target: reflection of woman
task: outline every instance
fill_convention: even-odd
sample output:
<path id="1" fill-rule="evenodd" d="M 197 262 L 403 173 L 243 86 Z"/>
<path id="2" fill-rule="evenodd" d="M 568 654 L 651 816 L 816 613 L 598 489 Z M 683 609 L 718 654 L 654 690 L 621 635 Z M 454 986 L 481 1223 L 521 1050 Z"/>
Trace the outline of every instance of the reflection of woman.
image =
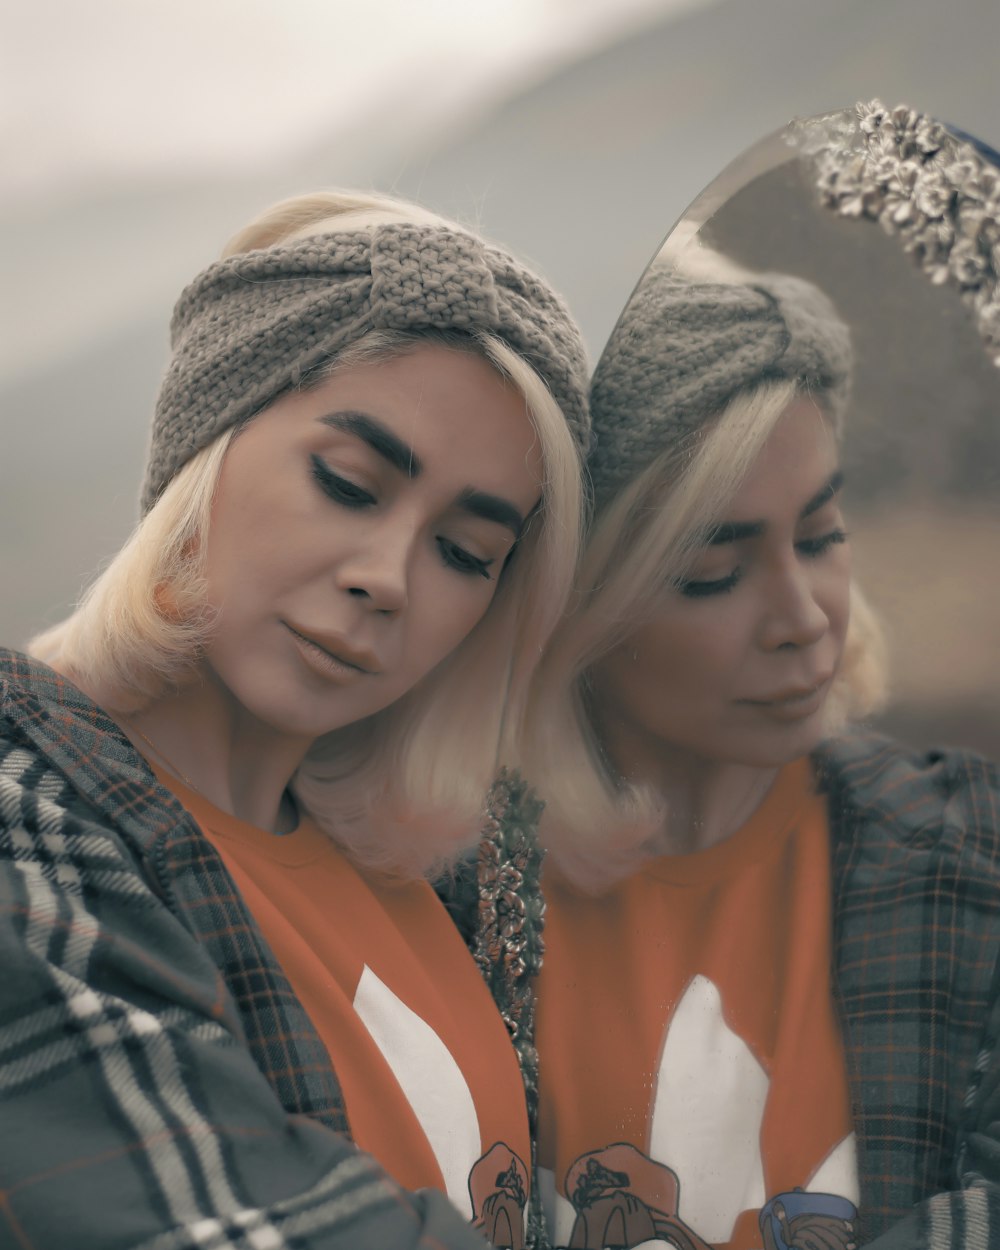
<path id="1" fill-rule="evenodd" d="M 1000 786 L 991 765 L 958 751 L 919 757 L 865 732 L 830 737 L 845 715 L 870 709 L 882 688 L 879 633 L 852 583 L 837 453 L 850 358 L 846 332 L 823 295 L 807 284 L 775 275 L 737 285 L 688 280 L 654 269 L 632 301 L 598 368 L 592 390 L 596 516 L 584 560 L 580 605 L 556 639 L 541 678 L 527 755 L 547 805 L 546 956 L 538 987 L 539 1161 L 548 1172 L 550 1228 L 557 1246 L 641 1245 L 654 1236 L 674 1246 L 844 1248 L 876 1237 L 878 1247 L 990 1246 L 999 1238 L 998 1035 L 1000 1017 L 994 973 L 1000 939 Z"/>
<path id="2" fill-rule="evenodd" d="M 252 224 L 182 295 L 172 322 L 173 358 L 159 397 L 139 528 L 70 618 L 34 641 L 34 657 L 0 652 L 4 712 L 0 740 L 0 1072 L 3 1244 L 90 1247 L 481 1245 L 440 1194 L 407 1195 L 344 1138 L 348 1133 L 407 1189 L 443 1190 L 501 1246 L 521 1242 L 529 1147 L 521 1077 L 506 1033 L 474 965 L 423 875 L 473 839 L 498 754 L 518 726 L 526 678 L 561 608 L 574 566 L 579 507 L 579 451 L 588 421 L 579 335 L 553 292 L 506 254 L 411 206 L 364 196 L 315 195 L 281 205 Z"/>

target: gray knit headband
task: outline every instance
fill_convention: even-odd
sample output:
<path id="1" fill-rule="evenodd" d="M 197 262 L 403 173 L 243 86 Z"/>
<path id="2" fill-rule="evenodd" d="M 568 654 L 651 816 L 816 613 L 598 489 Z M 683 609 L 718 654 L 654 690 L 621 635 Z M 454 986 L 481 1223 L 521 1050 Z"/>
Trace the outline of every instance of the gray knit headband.
<path id="1" fill-rule="evenodd" d="M 591 409 L 595 442 L 588 461 L 597 501 L 601 505 L 663 451 L 678 444 L 718 413 L 743 388 L 768 379 L 792 379 L 821 394 L 839 432 L 846 404 L 852 359 L 848 330 L 825 295 L 808 282 L 787 275 L 761 274 L 748 286 L 688 280 L 668 270 L 653 268 L 648 272 L 626 308 L 599 361 L 591 386 Z"/>
<path id="2" fill-rule="evenodd" d="M 537 371 L 558 403 L 579 446 L 585 451 L 589 436 L 586 353 L 580 334 L 561 300 L 546 283 L 502 251 L 454 228 L 392 222 L 369 229 L 318 235 L 298 242 L 235 255 L 208 267 L 182 292 L 171 321 L 172 357 L 157 399 L 142 505 L 145 514 L 179 468 L 222 431 L 249 418 L 297 384 L 313 369 L 371 330 L 488 332 L 502 340 Z"/>

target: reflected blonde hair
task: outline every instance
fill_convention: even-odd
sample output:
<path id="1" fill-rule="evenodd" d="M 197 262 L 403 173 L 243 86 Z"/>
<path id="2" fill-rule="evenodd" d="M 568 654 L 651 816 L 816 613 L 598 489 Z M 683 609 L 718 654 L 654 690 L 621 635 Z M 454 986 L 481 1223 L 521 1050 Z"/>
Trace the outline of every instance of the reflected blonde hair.
<path id="1" fill-rule="evenodd" d="M 588 707 L 588 670 L 656 612 L 666 585 L 684 579 L 706 533 L 718 523 L 787 406 L 802 390 L 792 381 L 768 381 L 736 394 L 719 416 L 684 442 L 664 452 L 611 501 L 593 521 L 582 562 L 575 604 L 555 635 L 533 685 L 522 756 L 529 778 L 547 802 L 543 820 L 544 839 L 563 873 L 583 888 L 596 890 L 628 873 L 649 856 L 650 840 L 663 829 L 666 814 L 662 797 L 616 778 L 605 756 Z M 850 622 L 841 666 L 826 703 L 827 733 L 837 732 L 849 717 L 866 716 L 881 706 L 886 694 L 885 648 L 880 624 L 856 583 L 852 582 Z M 812 396 L 822 410 L 822 395 Z"/>
<path id="2" fill-rule="evenodd" d="M 521 734 L 530 678 L 567 602 L 579 547 L 583 494 L 580 454 L 559 406 L 536 371 L 495 335 L 377 331 L 358 339 L 303 381 L 303 388 L 317 384 L 342 369 L 398 356 L 428 341 L 482 356 L 523 399 L 543 456 L 542 502 L 526 525 L 485 615 L 450 656 L 400 700 L 364 721 L 325 736 L 315 743 L 291 784 L 300 805 L 358 861 L 407 876 L 436 873 L 477 839 L 484 797 L 500 761 L 512 757 Z M 238 431 L 231 428 L 186 462 L 67 619 L 30 640 L 28 651 L 67 675 L 108 710 L 127 716 L 169 693 L 191 677 L 211 637 L 214 621 L 206 606 L 204 559 L 213 498 L 228 447 Z M 423 209 L 385 196 L 330 192 L 283 200 L 231 239 L 224 256 L 321 234 L 402 221 L 456 226 Z"/>

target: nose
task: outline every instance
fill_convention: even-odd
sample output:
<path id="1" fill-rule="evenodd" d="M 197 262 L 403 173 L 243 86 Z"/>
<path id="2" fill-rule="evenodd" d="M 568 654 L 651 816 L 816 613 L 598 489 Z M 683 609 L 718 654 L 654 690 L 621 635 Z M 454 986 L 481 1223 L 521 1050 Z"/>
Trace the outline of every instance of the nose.
<path id="1" fill-rule="evenodd" d="M 808 647 L 821 640 L 830 628 L 830 620 L 818 598 L 811 569 L 792 559 L 781 567 L 768 582 L 766 610 L 761 628 L 761 645 L 767 650 Z"/>
<path id="2" fill-rule="evenodd" d="M 407 605 L 412 545 L 412 538 L 398 527 L 383 526 L 368 535 L 363 543 L 356 544 L 349 554 L 340 560 L 335 575 L 338 588 L 358 599 L 364 600 L 373 611 L 391 615 L 400 612 Z"/>

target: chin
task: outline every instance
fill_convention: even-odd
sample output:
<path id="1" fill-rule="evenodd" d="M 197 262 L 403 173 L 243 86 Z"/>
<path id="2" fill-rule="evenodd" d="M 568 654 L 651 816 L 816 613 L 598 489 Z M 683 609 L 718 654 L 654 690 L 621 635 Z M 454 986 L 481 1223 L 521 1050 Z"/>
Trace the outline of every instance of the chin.
<path id="1" fill-rule="evenodd" d="M 251 663 L 245 651 L 234 664 L 231 651 L 229 656 L 220 656 L 213 665 L 216 676 L 232 703 L 274 734 L 299 740 L 312 741 L 368 718 L 392 703 L 400 694 L 383 679 L 366 677 L 340 684 L 314 677 L 292 657 L 262 653 L 258 661 Z"/>
<path id="2" fill-rule="evenodd" d="M 256 678 L 230 690 L 235 700 L 249 716 L 275 734 L 284 737 L 312 741 L 353 723 L 369 713 L 367 709 L 359 711 L 353 706 L 354 701 L 335 697 L 338 692 L 324 692 L 320 695 L 301 683 L 293 681 L 262 680 L 259 673 Z"/>
<path id="3" fill-rule="evenodd" d="M 779 737 L 774 743 L 773 747 L 766 752 L 768 757 L 767 767 L 781 767 L 810 754 L 819 746 L 826 736 L 822 717 L 818 716 L 810 724 L 802 726 Z"/>
<path id="4" fill-rule="evenodd" d="M 760 769 L 778 769 L 811 753 L 826 737 L 821 716 L 802 724 L 791 726 L 756 727 L 745 731 L 730 739 L 718 750 L 705 753 L 720 762 Z"/>

